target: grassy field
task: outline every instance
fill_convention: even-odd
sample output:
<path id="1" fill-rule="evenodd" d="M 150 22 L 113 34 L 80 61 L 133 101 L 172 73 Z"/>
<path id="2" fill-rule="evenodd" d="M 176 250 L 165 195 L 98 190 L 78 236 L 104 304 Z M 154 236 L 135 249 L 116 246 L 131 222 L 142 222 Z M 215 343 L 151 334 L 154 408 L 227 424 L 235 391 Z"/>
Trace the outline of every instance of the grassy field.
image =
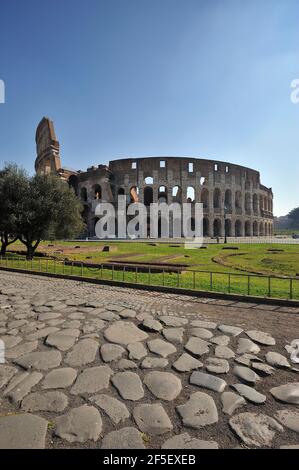
<path id="1" fill-rule="evenodd" d="M 291 282 L 285 276 L 295 276 L 299 271 L 299 245 L 271 244 L 207 245 L 206 249 L 198 249 L 186 250 L 183 245 L 174 246 L 170 244 L 156 244 L 149 241 L 135 243 L 111 242 L 107 243 L 99 242 L 86 242 L 77 244 L 69 242 L 45 242 L 40 246 L 39 251 L 55 257 L 57 261 L 35 258 L 34 263 L 26 262 L 24 258 L 12 252 L 8 252 L 9 264 L 16 267 L 103 279 L 112 279 L 124 282 L 171 286 L 197 290 L 204 290 L 252 295 L 299 299 L 299 277 Z M 128 267 L 124 270 L 119 267 L 90 268 L 84 266 L 68 265 L 62 262 L 66 259 L 98 264 L 118 261 L 124 263 L 156 263 L 163 266 L 187 265 L 178 272 L 167 273 L 167 270 L 156 273 L 149 268 L 147 273 L 141 269 L 134 271 Z M 16 244 L 11 248 L 18 251 L 21 249 L 21 245 Z M 111 251 L 101 251 L 104 245 L 109 247 Z M 7 261 L 2 260 L 2 266 Z"/>

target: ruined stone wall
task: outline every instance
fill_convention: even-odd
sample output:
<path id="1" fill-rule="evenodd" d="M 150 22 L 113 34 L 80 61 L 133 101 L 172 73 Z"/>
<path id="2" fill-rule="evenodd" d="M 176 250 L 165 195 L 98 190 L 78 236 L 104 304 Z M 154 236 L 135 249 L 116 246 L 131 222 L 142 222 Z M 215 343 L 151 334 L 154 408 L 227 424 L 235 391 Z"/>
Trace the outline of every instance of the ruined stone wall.
<path id="1" fill-rule="evenodd" d="M 166 157 L 153 157 L 151 158 L 122 159 L 109 162 L 109 166 L 92 167 L 85 172 L 80 172 L 76 175 L 77 181 L 77 193 L 85 205 L 88 222 L 88 236 L 94 235 L 94 211 L 96 204 L 101 201 L 116 203 L 118 194 L 125 194 L 127 198 L 127 203 L 138 200 L 148 206 L 152 202 L 202 202 L 204 206 L 204 236 L 224 236 L 226 231 L 227 236 L 269 236 L 273 234 L 273 196 L 272 189 L 267 188 L 261 184 L 259 171 L 226 162 L 192 158 Z M 97 184 L 100 188 L 100 194 L 96 194 Z"/>

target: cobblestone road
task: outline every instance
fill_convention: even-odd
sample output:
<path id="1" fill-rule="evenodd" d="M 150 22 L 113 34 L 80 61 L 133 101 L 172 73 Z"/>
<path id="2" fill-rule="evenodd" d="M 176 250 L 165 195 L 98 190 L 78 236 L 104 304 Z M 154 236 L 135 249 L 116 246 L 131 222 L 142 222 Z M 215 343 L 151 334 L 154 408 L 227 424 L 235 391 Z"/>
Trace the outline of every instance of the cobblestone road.
<path id="1" fill-rule="evenodd" d="M 0 448 L 88 447 L 95 448 L 217 448 L 299 446 L 299 366 L 291 361 L 290 354 L 296 355 L 299 339 L 299 309 L 183 296 L 88 284 L 75 281 L 42 278 L 37 276 L 0 272 L 0 349 L 4 345 L 5 362 L 0 365 Z"/>

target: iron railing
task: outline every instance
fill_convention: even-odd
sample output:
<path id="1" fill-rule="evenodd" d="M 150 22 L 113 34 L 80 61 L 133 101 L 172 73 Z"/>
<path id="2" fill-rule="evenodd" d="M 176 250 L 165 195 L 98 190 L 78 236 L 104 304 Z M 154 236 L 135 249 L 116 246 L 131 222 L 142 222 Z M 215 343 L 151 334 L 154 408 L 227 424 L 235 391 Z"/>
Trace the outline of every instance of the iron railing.
<path id="1" fill-rule="evenodd" d="M 247 296 L 280 298 L 290 300 L 299 300 L 299 277 L 294 277 L 252 274 L 248 273 L 220 271 L 200 270 L 189 267 L 184 268 L 156 265 L 142 265 L 111 263 L 104 263 L 93 266 L 90 264 L 79 261 L 66 261 L 47 258 L 36 258 L 29 260 L 19 257 L 0 257 L 0 268 L 20 270 L 53 274 L 119 282 L 125 284 L 138 284 L 150 286 L 172 287 L 180 289 L 236 294 Z"/>

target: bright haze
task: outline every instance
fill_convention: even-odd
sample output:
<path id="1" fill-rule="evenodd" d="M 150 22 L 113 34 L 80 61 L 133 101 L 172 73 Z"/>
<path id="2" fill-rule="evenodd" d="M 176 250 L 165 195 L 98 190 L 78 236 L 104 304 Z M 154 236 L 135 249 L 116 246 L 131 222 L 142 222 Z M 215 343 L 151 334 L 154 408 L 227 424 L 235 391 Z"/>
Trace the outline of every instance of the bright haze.
<path id="1" fill-rule="evenodd" d="M 299 0 L 251 0 L 247 2 L 236 0 L 38 0 L 2 0 L 0 12 L 0 77 L 6 84 L 6 104 L 0 104 L 0 163 L 15 161 L 32 173 L 35 156 L 34 129 L 44 115 L 53 119 L 60 144 L 63 166 L 80 169 L 117 158 L 144 156 L 191 156 L 228 161 L 260 170 L 263 184 L 274 189 L 274 215 L 284 215 L 299 204 L 298 196 L 299 152 L 299 105 L 291 102 L 291 82 L 299 76 Z"/>

